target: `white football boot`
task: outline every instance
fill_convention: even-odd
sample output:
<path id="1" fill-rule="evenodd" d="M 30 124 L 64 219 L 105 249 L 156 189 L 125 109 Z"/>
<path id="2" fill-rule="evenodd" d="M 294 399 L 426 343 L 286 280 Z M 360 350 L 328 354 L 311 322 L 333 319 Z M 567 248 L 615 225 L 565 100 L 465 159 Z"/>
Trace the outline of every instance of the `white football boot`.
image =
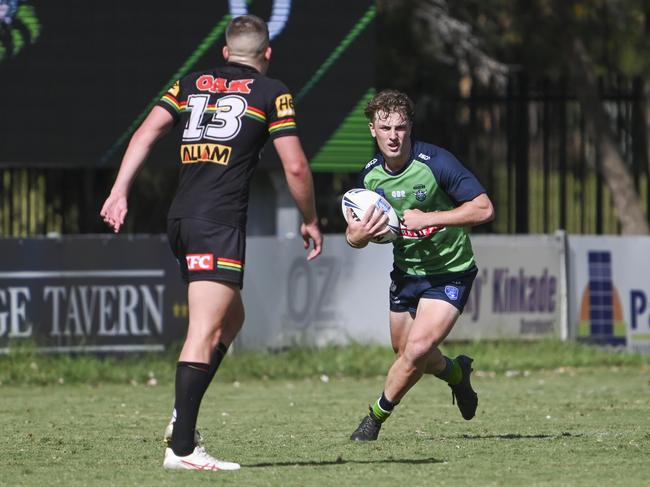
<path id="1" fill-rule="evenodd" d="M 164 469 L 179 470 L 198 470 L 209 471 L 232 470 L 238 470 L 242 467 L 237 463 L 223 461 L 215 458 L 208 454 L 204 448 L 197 445 L 191 454 L 184 456 L 177 456 L 171 448 L 166 448 L 163 465 Z"/>

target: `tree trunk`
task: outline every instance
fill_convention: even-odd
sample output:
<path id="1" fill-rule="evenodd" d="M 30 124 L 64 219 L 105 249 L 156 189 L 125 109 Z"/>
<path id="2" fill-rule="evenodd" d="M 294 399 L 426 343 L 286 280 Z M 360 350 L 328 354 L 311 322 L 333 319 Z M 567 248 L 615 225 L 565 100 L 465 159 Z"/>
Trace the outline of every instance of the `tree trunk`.
<path id="1" fill-rule="evenodd" d="M 611 192 L 617 215 L 622 227 L 622 234 L 629 235 L 640 234 L 645 235 L 650 234 L 650 228 L 634 183 L 632 175 L 624 160 L 622 153 L 616 142 L 614 134 L 610 126 L 598 92 L 597 80 L 593 66 L 585 47 L 580 39 L 574 39 L 572 44 L 573 58 L 574 63 L 570 66 L 576 83 L 577 95 L 585 117 L 588 127 L 593 131 L 594 139 L 600 148 L 602 156 L 602 163 L 599 168 Z"/>

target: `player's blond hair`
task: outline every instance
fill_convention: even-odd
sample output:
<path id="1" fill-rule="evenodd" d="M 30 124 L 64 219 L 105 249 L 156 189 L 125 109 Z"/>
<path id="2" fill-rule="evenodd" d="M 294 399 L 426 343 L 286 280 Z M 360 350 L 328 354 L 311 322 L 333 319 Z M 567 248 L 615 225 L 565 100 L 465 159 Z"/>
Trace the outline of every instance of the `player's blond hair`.
<path id="1" fill-rule="evenodd" d="M 407 95 L 397 90 L 387 89 L 376 94 L 368 103 L 363 112 L 370 122 L 375 122 L 375 114 L 382 114 L 382 118 L 389 115 L 391 113 L 396 112 L 400 114 L 405 121 L 412 122 L 414 117 L 414 104 Z"/>
<path id="2" fill-rule="evenodd" d="M 235 61 L 240 60 L 258 60 L 262 58 L 266 49 L 269 47 L 269 34 L 267 24 L 259 17 L 252 15 L 244 15 L 232 19 L 226 29 L 225 36 L 230 55 L 231 60 Z"/>

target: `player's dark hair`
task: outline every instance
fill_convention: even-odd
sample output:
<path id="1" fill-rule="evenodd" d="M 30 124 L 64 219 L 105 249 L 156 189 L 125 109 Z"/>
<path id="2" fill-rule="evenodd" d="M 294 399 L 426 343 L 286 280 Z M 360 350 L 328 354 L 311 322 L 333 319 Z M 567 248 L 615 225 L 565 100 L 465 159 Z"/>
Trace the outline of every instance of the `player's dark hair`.
<path id="1" fill-rule="evenodd" d="M 255 34 L 263 40 L 259 48 L 259 53 L 263 52 L 269 44 L 269 34 L 268 27 L 265 21 L 254 15 L 245 15 L 234 18 L 228 25 L 225 34 L 227 44 L 230 40 L 243 35 Z"/>
<path id="2" fill-rule="evenodd" d="M 375 115 L 379 112 L 383 113 L 387 115 L 393 112 L 400 113 L 404 119 L 410 122 L 414 119 L 414 104 L 407 95 L 397 90 L 387 89 L 376 94 L 368 103 L 364 111 L 365 116 L 373 123 L 375 119 Z"/>

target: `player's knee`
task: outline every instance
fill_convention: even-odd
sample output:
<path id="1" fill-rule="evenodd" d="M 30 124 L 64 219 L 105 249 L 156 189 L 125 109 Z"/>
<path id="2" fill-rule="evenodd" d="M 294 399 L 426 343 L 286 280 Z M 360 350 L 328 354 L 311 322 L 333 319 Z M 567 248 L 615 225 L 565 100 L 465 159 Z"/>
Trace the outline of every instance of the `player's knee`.
<path id="1" fill-rule="evenodd" d="M 409 340 L 402 354 L 407 363 L 416 368 L 423 367 L 428 361 L 431 345 L 428 341 L 422 340 Z"/>

